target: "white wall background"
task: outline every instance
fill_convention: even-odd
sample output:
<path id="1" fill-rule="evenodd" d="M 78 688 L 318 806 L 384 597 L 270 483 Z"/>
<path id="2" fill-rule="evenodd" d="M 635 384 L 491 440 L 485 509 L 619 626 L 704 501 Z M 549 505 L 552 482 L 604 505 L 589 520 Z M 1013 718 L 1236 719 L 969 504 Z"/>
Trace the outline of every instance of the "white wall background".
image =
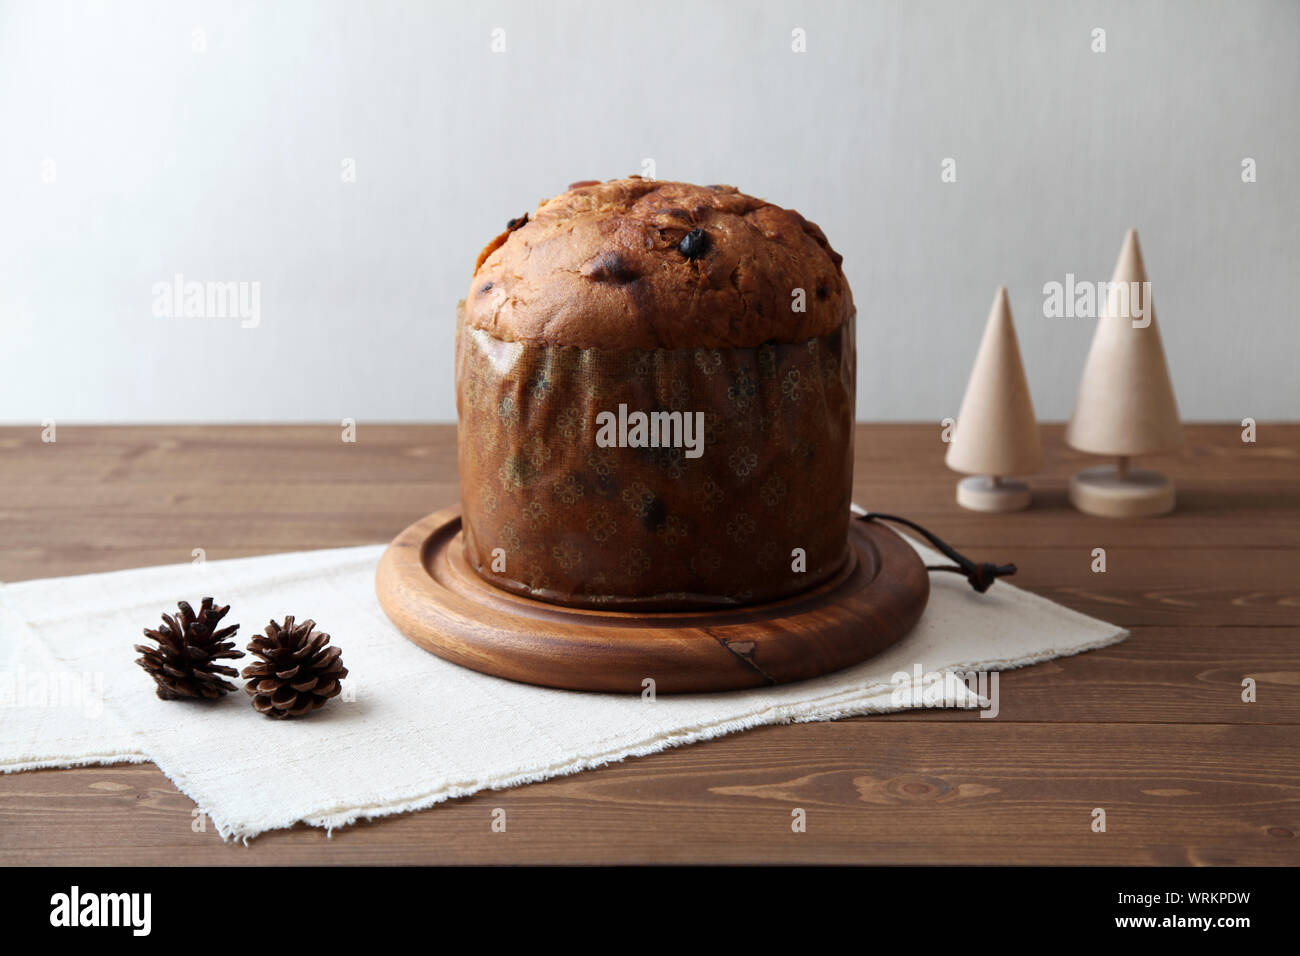
<path id="1" fill-rule="evenodd" d="M 1042 316 L 1042 284 L 1066 275 L 1108 280 L 1126 227 L 1139 227 L 1180 405 L 1186 419 L 1300 418 L 1300 169 L 1300 4 L 1289 0 L 1234 2 L 762 2 L 232 3 L 183 2 L 0 2 L 0 421 L 453 420 L 452 321 L 478 251 L 509 219 L 574 180 L 631 174 L 652 156 L 659 177 L 726 183 L 799 210 L 822 225 L 843 258 L 860 310 L 859 418 L 935 420 L 955 413 L 995 286 L 1008 284 L 1039 417 L 1067 418 L 1093 323 Z M 261 325 L 246 329 L 235 319 L 155 318 L 151 286 L 179 272 L 189 279 L 261 282 Z M 940 183 L 942 158 L 957 159 L 958 182 Z M 1258 183 L 1241 182 L 1242 157 L 1258 161 Z M 807 30 L 807 54 L 791 53 L 792 28 Z M 506 29 L 507 53 L 489 51 L 492 28 Z M 1090 51 L 1092 28 L 1107 29 L 1107 52 Z M 355 159 L 357 182 L 342 182 L 343 159 Z"/>

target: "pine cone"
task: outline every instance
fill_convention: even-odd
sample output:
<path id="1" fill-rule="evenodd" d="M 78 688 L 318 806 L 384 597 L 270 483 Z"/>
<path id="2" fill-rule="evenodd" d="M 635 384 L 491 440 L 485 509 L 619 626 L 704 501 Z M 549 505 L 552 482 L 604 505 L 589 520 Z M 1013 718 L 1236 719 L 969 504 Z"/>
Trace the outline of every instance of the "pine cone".
<path id="1" fill-rule="evenodd" d="M 238 676 L 237 668 L 214 663 L 220 659 L 237 659 L 245 655 L 234 647 L 234 642 L 225 640 L 238 630 L 238 624 L 217 630 L 217 625 L 229 610 L 229 606 L 215 607 L 213 597 L 204 597 L 197 616 L 186 601 L 178 601 L 178 620 L 162 613 L 164 624 L 159 630 L 145 629 L 144 635 L 158 643 L 158 647 L 135 645 L 134 649 L 144 655 L 135 661 L 152 676 L 157 685 L 157 694 L 160 699 L 217 698 L 237 688 L 220 675 Z"/>
<path id="2" fill-rule="evenodd" d="M 250 681 L 245 687 L 256 710 L 270 717 L 280 718 L 301 716 L 321 707 L 331 698 L 340 693 L 340 682 L 348 673 L 341 660 L 341 651 L 337 646 L 326 647 L 330 640 L 330 635 L 315 630 L 315 623 L 312 619 L 295 626 L 294 616 L 287 616 L 281 626 L 272 620 L 265 629 L 265 635 L 256 635 L 248 646 L 250 654 L 261 659 L 245 668 L 242 676 Z"/>

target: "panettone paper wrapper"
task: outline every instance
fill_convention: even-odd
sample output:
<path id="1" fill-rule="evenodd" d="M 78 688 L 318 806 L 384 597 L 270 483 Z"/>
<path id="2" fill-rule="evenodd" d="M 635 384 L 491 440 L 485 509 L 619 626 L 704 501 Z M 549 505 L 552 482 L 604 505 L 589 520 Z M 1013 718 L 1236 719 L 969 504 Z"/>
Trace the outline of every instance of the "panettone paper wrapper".
<path id="1" fill-rule="evenodd" d="M 588 607 L 659 610 L 730 606 L 779 599 L 814 586 L 834 574 L 850 558 L 847 540 L 852 476 L 856 356 L 852 320 L 830 335 L 800 341 L 730 349 L 598 349 L 506 341 L 464 324 L 463 310 L 458 321 L 456 363 L 462 515 L 467 556 L 480 575 L 504 589 L 554 603 Z M 702 424 L 702 443 L 685 444 L 695 423 Z M 638 435 L 636 412 L 653 425 Z"/>

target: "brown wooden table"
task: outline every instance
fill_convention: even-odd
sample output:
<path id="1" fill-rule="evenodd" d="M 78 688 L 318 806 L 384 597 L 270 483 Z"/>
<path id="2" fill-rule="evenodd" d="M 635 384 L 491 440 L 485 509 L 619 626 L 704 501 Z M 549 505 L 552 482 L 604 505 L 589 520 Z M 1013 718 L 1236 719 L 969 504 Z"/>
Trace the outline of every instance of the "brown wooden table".
<path id="1" fill-rule="evenodd" d="M 983 721 L 971 712 L 933 711 L 765 728 L 551 781 L 466 799 L 326 835 L 306 827 L 266 834 L 244 848 L 191 829 L 193 805 L 152 764 L 33 772 L 0 778 L 0 863 L 116 864 L 637 862 L 1300 863 L 1300 425 L 1263 424 L 1256 444 L 1243 444 L 1236 424 L 1190 426 L 1184 454 L 1151 462 L 1179 483 L 1180 510 L 1159 520 L 1112 521 L 1078 515 L 1065 502 L 1066 479 L 1084 458 L 1062 447 L 1060 426 L 1045 427 L 1048 466 L 1034 481 L 1036 507 L 1021 514 L 989 517 L 957 509 L 937 425 L 861 425 L 857 436 L 856 500 L 871 508 L 911 516 L 978 558 L 1018 563 L 1016 584 L 1133 630 L 1124 644 L 1002 675 L 1000 717 Z M 211 559 L 386 541 L 415 518 L 457 500 L 453 427 L 360 425 L 354 445 L 341 442 L 339 427 L 59 427 L 55 444 L 45 444 L 37 427 L 0 429 L 0 581 L 190 561 L 193 547 Z M 491 833 L 491 809 L 508 808 L 508 833 Z M 808 811 L 807 833 L 791 833 L 791 807 Z M 1107 810 L 1107 833 L 1090 829 L 1096 806 Z M 1257 703 L 1241 701 L 1245 677 L 1257 681 Z M 1097 547 L 1106 548 L 1107 573 L 1090 570 Z M 138 636 L 123 634 L 123 654 Z"/>

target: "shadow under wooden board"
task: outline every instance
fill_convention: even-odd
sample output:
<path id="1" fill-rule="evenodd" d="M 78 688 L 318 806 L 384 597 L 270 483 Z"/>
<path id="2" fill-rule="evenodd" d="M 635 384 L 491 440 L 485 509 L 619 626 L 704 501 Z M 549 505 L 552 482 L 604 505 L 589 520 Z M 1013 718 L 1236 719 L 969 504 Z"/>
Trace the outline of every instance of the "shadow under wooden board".
<path id="1" fill-rule="evenodd" d="M 475 670 L 516 681 L 575 690 L 641 693 L 649 677 L 657 693 L 704 692 L 761 687 L 821 676 L 872 657 L 902 639 L 918 621 L 929 596 L 929 577 L 919 556 L 898 534 L 876 523 L 850 522 L 851 558 L 836 576 L 808 592 L 775 602 L 732 609 L 682 612 L 634 613 L 561 607 L 508 593 L 480 579 L 463 554 L 459 509 L 451 508 L 429 515 L 397 535 L 380 560 L 376 576 L 377 596 L 386 614 L 409 639 L 440 657 Z"/>

